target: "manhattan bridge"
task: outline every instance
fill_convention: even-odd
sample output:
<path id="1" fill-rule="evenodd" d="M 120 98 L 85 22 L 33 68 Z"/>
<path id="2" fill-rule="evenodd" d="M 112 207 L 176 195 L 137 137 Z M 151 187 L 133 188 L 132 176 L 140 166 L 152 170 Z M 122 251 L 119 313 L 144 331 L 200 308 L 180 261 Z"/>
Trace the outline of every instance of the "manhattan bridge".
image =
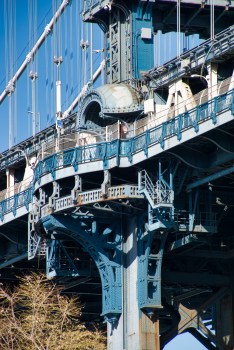
<path id="1" fill-rule="evenodd" d="M 0 154 L 0 255 L 1 281 L 15 281 L 20 271 L 42 270 L 57 282 L 63 284 L 64 293 L 76 293 L 85 304 L 82 318 L 88 324 L 98 324 L 107 330 L 107 348 L 113 350 L 160 350 L 178 334 L 189 332 L 208 349 L 232 350 L 234 346 L 234 231 L 234 60 L 234 6 L 231 0 L 86 0 L 72 4 L 75 0 L 53 1 L 53 11 L 42 32 L 27 48 L 23 63 L 14 70 L 13 40 L 15 29 L 9 14 L 15 11 L 7 6 L 15 2 L 5 0 L 6 53 L 11 56 L 7 70 L 9 78 L 0 92 L 0 106 L 5 99 L 9 99 L 9 149 Z M 70 105 L 62 106 L 62 84 L 71 79 L 67 76 L 67 27 L 62 26 L 62 18 L 76 11 L 77 44 L 81 52 L 79 65 L 87 77 L 81 79 L 78 93 L 73 92 Z M 56 74 L 53 93 L 47 93 L 48 107 L 53 97 L 55 111 L 47 114 L 49 124 L 42 131 L 40 125 L 41 114 L 36 95 L 36 85 L 40 77 L 36 66 L 41 64 L 37 57 L 44 48 Z M 28 113 L 32 122 L 32 132 L 26 140 L 15 143 L 16 127 L 14 100 L 17 85 L 25 74 L 29 78 L 30 106 Z M 177 38 L 177 55 L 162 64 L 155 64 L 155 51 L 163 47 L 163 40 L 154 41 L 159 32 L 169 38 L 172 32 Z M 32 0 L 29 4 L 32 15 L 29 19 L 31 35 L 35 31 L 36 1 Z M 97 50 L 93 49 L 94 28 L 99 28 L 104 44 Z M 198 46 L 188 47 L 189 38 L 197 33 L 203 41 Z M 101 57 L 99 66 L 94 69 L 95 52 Z M 64 56 L 60 38 L 65 32 L 66 39 Z M 47 90 L 50 71 L 46 63 Z M 168 38 L 167 45 L 173 46 Z M 93 86 L 99 80 L 98 88 Z"/>

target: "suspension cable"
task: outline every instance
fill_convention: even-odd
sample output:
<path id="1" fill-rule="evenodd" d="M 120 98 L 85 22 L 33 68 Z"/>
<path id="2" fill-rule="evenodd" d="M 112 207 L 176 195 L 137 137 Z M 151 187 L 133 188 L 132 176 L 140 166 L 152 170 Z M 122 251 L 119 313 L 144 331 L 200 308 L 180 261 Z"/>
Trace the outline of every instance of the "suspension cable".
<path id="1" fill-rule="evenodd" d="M 9 39 L 10 63 L 10 81 L 12 81 L 13 75 L 13 39 L 14 41 L 13 30 L 12 16 L 13 10 L 13 4 L 12 0 L 10 0 L 8 10 L 10 11 L 8 12 L 9 18 Z M 13 131 L 13 105 L 12 94 L 10 91 L 9 98 L 9 147 L 10 149 L 13 145 Z M 12 85 L 12 89 L 13 91 L 13 87 Z"/>
<path id="2" fill-rule="evenodd" d="M 6 77 L 6 86 L 8 83 L 8 51 L 8 19 L 7 4 L 7 0 L 4 0 L 4 17 L 5 33 L 5 61 Z"/>
<path id="3" fill-rule="evenodd" d="M 64 15 L 65 29 L 65 63 L 66 79 L 66 110 L 68 107 L 68 53 L 67 36 L 67 12 L 66 10 Z"/>
<path id="4" fill-rule="evenodd" d="M 49 86 L 48 69 L 48 37 L 46 37 L 45 44 L 45 53 L 46 69 L 46 102 L 47 118 L 47 128 L 49 125 L 49 121 L 50 117 L 49 110 Z M 46 23 L 46 18 L 45 20 L 45 25 Z"/>
<path id="5" fill-rule="evenodd" d="M 27 103 L 28 119 L 28 137 L 32 136 L 30 134 L 30 112 L 29 114 L 30 108 L 30 98 L 29 83 L 29 70 L 30 66 L 28 64 L 27 69 Z"/>
<path id="6" fill-rule="evenodd" d="M 50 124 L 54 123 L 53 122 L 54 106 L 54 93 L 53 84 L 54 78 L 53 80 L 54 73 L 54 69 L 53 58 L 55 53 L 54 48 L 55 50 L 55 41 L 54 37 L 55 37 L 56 26 L 54 26 L 54 29 L 52 33 L 51 40 L 51 61 L 50 59 L 51 65 L 51 80 L 50 78 L 51 86 L 51 92 L 50 90 L 51 98 L 51 109 L 50 120 Z M 52 0 L 53 12 L 53 16 L 54 14 L 54 0 Z"/>
<path id="7" fill-rule="evenodd" d="M 169 34 L 169 59 L 170 61 L 172 57 L 171 52 L 171 31 Z"/>
<path id="8" fill-rule="evenodd" d="M 17 82 L 15 82 L 15 87 L 14 104 L 14 144 L 17 144 Z M 16 62 L 16 65 L 13 65 L 13 70 L 14 68 L 16 73 L 17 71 L 17 52 L 16 35 L 16 0 L 14 0 L 14 57 L 13 62 Z"/>
<path id="9" fill-rule="evenodd" d="M 210 0 L 210 37 L 212 41 L 214 38 L 214 0 Z"/>
<path id="10" fill-rule="evenodd" d="M 177 0 L 177 57 L 180 57 L 180 0 Z"/>
<path id="11" fill-rule="evenodd" d="M 79 2 L 80 1 L 76 0 L 76 26 L 77 26 L 76 30 L 77 38 L 76 42 L 79 43 L 80 43 L 81 38 L 80 37 L 80 21 L 78 21 L 79 6 Z M 80 56 L 80 46 L 78 43 L 77 48 L 77 72 L 78 90 L 78 94 L 80 91 L 80 70 L 79 66 Z"/>
<path id="12" fill-rule="evenodd" d="M 103 50 L 104 46 L 104 41 L 105 39 L 103 31 L 101 31 L 101 47 Z M 103 86 L 104 84 L 104 70 L 102 70 L 101 75 L 101 80 Z M 104 53 L 102 50 L 101 55 L 101 62 L 103 61 L 104 57 Z"/>
<path id="13" fill-rule="evenodd" d="M 71 76 L 71 101 L 73 101 L 73 34 L 72 36 L 73 32 L 72 29 L 73 25 L 71 24 L 73 24 L 72 17 L 73 13 L 72 8 L 72 2 L 70 5 L 70 56 L 71 64 L 70 66 L 71 70 L 70 68 Z"/>

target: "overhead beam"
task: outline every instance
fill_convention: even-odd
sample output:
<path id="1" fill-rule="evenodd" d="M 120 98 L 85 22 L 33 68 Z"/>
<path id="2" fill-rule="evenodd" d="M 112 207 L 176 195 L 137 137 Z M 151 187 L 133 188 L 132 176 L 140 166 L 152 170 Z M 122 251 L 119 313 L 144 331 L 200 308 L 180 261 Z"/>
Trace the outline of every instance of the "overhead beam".
<path id="1" fill-rule="evenodd" d="M 234 166 L 233 166 L 229 168 L 228 168 L 216 173 L 198 180 L 188 185 L 187 184 L 186 191 L 188 192 L 192 190 L 194 188 L 200 186 L 209 182 L 215 180 L 224 176 L 230 174 L 234 172 Z"/>
<path id="2" fill-rule="evenodd" d="M 228 276 L 220 275 L 209 274 L 195 273 L 179 272 L 173 271 L 174 272 L 163 270 L 162 271 L 162 278 L 163 282 L 175 283 L 188 284 L 199 285 L 220 286 L 224 287 L 225 286 L 229 286 L 229 278 Z"/>
<path id="3" fill-rule="evenodd" d="M 233 136 L 228 133 L 226 133 L 220 129 L 215 129 L 203 135 L 201 135 L 201 137 L 210 141 L 216 145 L 223 150 L 230 153 L 234 153 L 234 134 Z"/>
<path id="4" fill-rule="evenodd" d="M 200 12 L 203 8 L 204 7 L 200 7 L 188 20 L 184 25 L 184 28 L 186 28 L 190 23 Z"/>
<path id="5" fill-rule="evenodd" d="M 8 266 L 14 263 L 24 259 L 28 258 L 28 252 L 21 255 L 17 256 L 16 257 L 6 261 L 0 264 L 0 269 Z"/>
<path id="6" fill-rule="evenodd" d="M 174 296 L 174 300 L 179 301 L 199 295 L 203 293 L 211 292 L 211 290 L 207 289 L 196 289 L 191 291 L 190 291 L 186 293 L 184 293 L 175 297 Z"/>

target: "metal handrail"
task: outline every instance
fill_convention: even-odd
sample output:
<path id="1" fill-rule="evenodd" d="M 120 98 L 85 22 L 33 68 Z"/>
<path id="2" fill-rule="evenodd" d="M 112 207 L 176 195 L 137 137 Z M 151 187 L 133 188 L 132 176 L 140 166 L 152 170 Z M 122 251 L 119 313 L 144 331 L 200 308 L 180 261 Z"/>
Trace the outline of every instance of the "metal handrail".
<path id="1" fill-rule="evenodd" d="M 74 153 L 69 155 L 72 162 L 64 164 L 66 165 L 76 165 L 81 162 L 112 159 L 112 157 L 127 156 L 131 163 L 132 155 L 157 143 L 161 143 L 162 149 L 166 139 L 175 135 L 179 138 L 180 133 L 189 128 L 194 127 L 197 133 L 200 124 L 207 120 L 212 119 L 214 124 L 216 123 L 216 115 L 226 110 L 234 108 L 234 89 L 222 94 L 178 116 L 152 128 L 141 134 L 127 140 L 120 140 L 120 145 L 117 140 L 92 144 L 71 149 L 66 151 L 64 149 L 64 156 L 68 156 L 68 151 Z M 57 157 L 61 157 L 61 151 L 46 158 L 35 167 L 35 177 L 34 181 L 44 173 L 49 172 L 52 168 L 55 170 L 57 166 Z M 61 161 L 58 165 L 61 166 Z"/>

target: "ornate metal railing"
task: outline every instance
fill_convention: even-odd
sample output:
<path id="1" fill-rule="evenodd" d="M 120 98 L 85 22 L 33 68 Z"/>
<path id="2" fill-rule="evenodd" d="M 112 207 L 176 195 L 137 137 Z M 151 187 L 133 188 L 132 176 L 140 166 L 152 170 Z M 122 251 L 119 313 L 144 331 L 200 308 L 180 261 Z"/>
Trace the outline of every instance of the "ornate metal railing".
<path id="1" fill-rule="evenodd" d="M 212 120 L 213 124 L 216 124 L 216 115 L 222 113 L 227 110 L 231 110 L 232 115 L 234 115 L 234 89 L 222 94 L 196 107 L 146 131 L 132 138 L 123 140 L 117 139 L 111 141 L 82 146 L 61 151 L 53 154 L 45 158 L 38 163 L 34 170 L 34 178 L 33 182 L 40 181 L 41 176 L 50 172 L 55 180 L 56 170 L 67 166 L 73 166 L 76 172 L 80 164 L 99 160 L 103 161 L 103 168 L 107 169 L 109 160 L 116 157 L 117 165 L 120 157 L 128 157 L 129 162 L 132 163 L 133 155 L 143 150 L 148 157 L 148 149 L 155 144 L 160 144 L 163 151 L 165 140 L 176 135 L 180 141 L 182 132 L 190 128 L 194 128 L 198 133 L 200 124 L 208 120 Z M 12 211 L 15 215 L 17 208 L 24 205 L 27 207 L 32 197 L 32 187 L 30 187 L 0 202 L 0 218 L 3 218 L 5 213 Z"/>
<path id="2" fill-rule="evenodd" d="M 33 187 L 31 186 L 26 189 L 0 202 L 0 218 L 3 222 L 4 216 L 4 215 L 8 213 L 13 212 L 13 215 L 16 215 L 16 209 L 21 207 L 24 206 L 29 210 L 29 203 L 32 201 Z"/>
<path id="3" fill-rule="evenodd" d="M 34 181 L 40 181 L 40 177 L 46 173 L 51 173 L 54 179 L 56 169 L 72 165 L 76 172 L 80 164 L 93 161 L 102 160 L 104 168 L 108 168 L 108 161 L 114 157 L 116 157 L 118 162 L 119 157 L 128 157 L 129 162 L 132 163 L 133 155 L 143 150 L 148 157 L 148 149 L 155 144 L 160 144 L 163 151 L 165 140 L 176 135 L 179 141 L 181 138 L 181 133 L 190 128 L 194 128 L 197 133 L 199 130 L 199 125 L 204 122 L 211 119 L 215 125 L 217 121 L 216 115 L 230 109 L 231 109 L 232 115 L 234 114 L 234 89 L 222 94 L 186 112 L 179 115 L 136 136 L 129 139 L 122 140 L 116 139 L 112 141 L 99 143 L 77 147 L 59 152 L 47 157 L 43 160 L 39 162 L 35 168 L 34 177 Z"/>

